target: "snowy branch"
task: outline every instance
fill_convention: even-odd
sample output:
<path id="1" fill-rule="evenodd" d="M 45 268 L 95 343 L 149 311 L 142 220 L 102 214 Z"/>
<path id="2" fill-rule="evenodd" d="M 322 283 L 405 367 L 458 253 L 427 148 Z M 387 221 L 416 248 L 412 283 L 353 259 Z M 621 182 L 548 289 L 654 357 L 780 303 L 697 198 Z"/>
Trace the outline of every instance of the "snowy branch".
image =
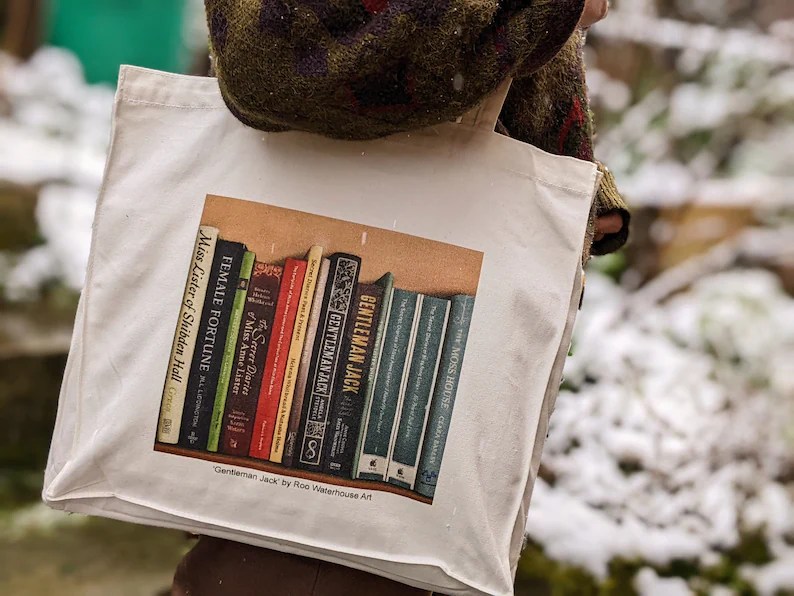
<path id="1" fill-rule="evenodd" d="M 666 49 L 691 50 L 745 60 L 755 60 L 778 65 L 794 65 L 794 42 L 772 36 L 741 29 L 722 29 L 706 24 L 692 24 L 677 20 L 655 17 L 623 10 L 614 10 L 609 17 L 592 30 L 593 36 L 634 42 Z"/>

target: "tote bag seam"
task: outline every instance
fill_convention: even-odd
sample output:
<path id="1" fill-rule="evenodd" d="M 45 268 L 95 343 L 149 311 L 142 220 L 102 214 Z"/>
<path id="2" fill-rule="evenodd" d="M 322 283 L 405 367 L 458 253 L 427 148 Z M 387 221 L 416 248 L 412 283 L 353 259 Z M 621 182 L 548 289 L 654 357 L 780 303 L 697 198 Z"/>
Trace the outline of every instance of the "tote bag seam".
<path id="1" fill-rule="evenodd" d="M 111 119 L 111 131 L 107 157 L 101 185 L 97 196 L 93 226 L 93 231 L 90 248 L 83 293 L 84 297 L 84 310 L 82 324 L 80 331 L 83 347 L 80 354 L 80 360 L 77 364 L 77 396 L 75 410 L 76 419 L 72 441 L 66 462 L 73 461 L 75 450 L 83 424 L 82 414 L 85 391 L 84 386 L 86 356 L 85 351 L 85 346 L 89 324 L 89 315 L 94 274 L 94 264 L 96 256 L 97 242 L 102 216 L 102 211 L 117 141 L 119 110 L 122 96 L 120 92 L 116 98 Z M 119 80 L 119 90 L 123 89 L 125 83 L 126 73 L 122 68 Z M 71 490 L 79 490 L 86 487 L 101 483 L 101 479 L 80 487 L 76 487 Z M 107 482 L 104 472 L 100 469 L 100 473 Z M 93 443 L 93 434 L 91 439 Z"/>
<path id="2" fill-rule="evenodd" d="M 142 68 L 125 66 L 121 68 L 119 88 L 122 100 L 131 104 L 146 105 L 187 110 L 228 110 L 220 94 L 220 87 L 215 87 L 204 95 L 211 101 L 219 100 L 219 105 L 201 105 L 159 102 L 155 100 L 135 98 L 127 94 L 122 86 L 126 83 L 128 72 L 133 72 L 146 77 L 159 77 L 190 82 L 197 79 L 203 82 L 209 79 Z M 575 157 L 550 154 L 531 144 L 501 134 L 477 122 L 457 122 L 451 121 L 436 124 L 413 131 L 401 132 L 374 140 L 403 145 L 411 145 L 403 140 L 404 136 L 410 136 L 435 138 L 440 134 L 436 129 L 440 126 L 451 126 L 460 131 L 467 131 L 483 136 L 504 138 L 542 154 L 543 159 L 549 159 L 570 161 L 592 165 L 592 163 Z M 589 190 L 575 189 L 564 185 L 556 184 L 545 179 L 522 171 L 506 168 L 506 170 L 550 187 L 586 196 L 590 194 Z M 478 116 L 487 104 L 484 102 L 478 105 Z M 306 132 L 295 130 L 278 133 L 264 133 L 268 134 L 285 134 L 285 132 Z"/>
<path id="3" fill-rule="evenodd" d="M 56 420 L 53 431 L 53 438 L 52 442 L 54 445 L 55 439 L 54 438 L 62 433 L 63 420 L 67 399 L 62 399 L 66 392 L 62 389 L 59 395 L 58 403 L 56 411 Z M 80 339 L 79 343 L 80 354 L 75 356 L 71 361 L 67 357 L 67 363 L 62 384 L 63 387 L 68 381 L 70 374 L 76 374 L 79 378 L 79 363 L 82 362 L 84 348 Z M 66 464 L 63 461 L 63 454 L 59 463 L 54 461 L 55 447 L 51 446 L 50 451 L 45 469 L 45 476 L 54 473 L 56 477 Z M 83 325 L 79 328 L 74 328 L 72 340 L 70 343 L 70 358 L 73 351 L 74 345 L 78 340 L 76 339 L 81 332 Z M 66 456 L 68 461 L 74 446 L 74 437 L 72 437 L 72 442 L 69 448 L 69 452 Z M 42 487 L 42 494 L 45 496 L 50 483 Z M 51 480 L 55 477 L 50 475 Z"/>
<path id="4" fill-rule="evenodd" d="M 72 497 L 71 494 L 78 491 L 84 491 L 98 485 L 104 484 L 109 486 L 111 484 L 105 479 L 99 479 L 87 483 L 83 485 L 72 487 L 65 495 L 57 496 L 51 495 L 49 490 L 45 490 L 44 494 L 47 504 L 52 507 L 54 503 L 69 502 L 84 498 L 86 497 Z M 112 491 L 101 491 L 99 494 L 103 495 L 98 498 L 111 498 L 116 496 Z M 91 457 L 93 461 L 95 458 Z"/>
<path id="5" fill-rule="evenodd" d="M 138 99 L 123 95 L 122 100 L 127 103 L 135 105 L 144 105 L 187 110 L 222 110 L 227 108 L 223 105 L 217 106 L 192 105 L 159 102 L 152 100 Z M 505 168 L 505 170 L 524 178 L 529 179 L 549 187 L 577 194 L 586 197 L 590 192 L 563 185 L 553 183 L 544 178 L 511 168 Z M 400 133 L 374 140 L 406 146 L 411 144 L 400 140 L 403 135 L 414 135 L 418 137 L 437 137 L 438 133 L 432 134 L 437 125 L 409 133 Z M 489 136 L 493 135 L 504 136 L 480 125 L 468 123 L 443 123 L 453 126 L 459 130 L 468 131 L 478 134 Z M 571 157 L 550 155 L 544 155 L 544 158 L 561 158 L 567 161 Z M 539 149 L 533 145 L 521 142 L 522 146 Z M 270 134 L 284 134 L 284 132 L 306 132 L 296 130 Z"/>
<path id="6" fill-rule="evenodd" d="M 532 454 L 537 446 L 538 432 L 544 423 L 543 406 L 549 404 L 554 389 L 552 376 L 556 373 L 556 365 L 561 356 L 564 367 L 565 358 L 563 350 L 566 336 L 572 336 L 578 312 L 576 297 L 577 290 L 581 291 L 584 274 L 580 260 L 577 261 L 571 286 L 571 294 L 565 324 L 562 330 L 559 343 L 549 376 L 546 388 L 544 392 L 535 435 L 535 441 L 530 447 L 529 464 L 526 469 L 523 484 L 525 488 L 518 506 L 514 530 L 516 525 L 523 524 L 523 535 L 526 536 L 526 521 L 524 511 L 528 514 L 531 504 L 527 502 L 527 492 L 531 502 L 531 495 L 534 490 L 534 480 L 530 489 L 530 479 L 532 468 Z M 595 198 L 599 176 L 598 170 L 594 170 L 592 177 L 591 207 L 588 211 L 588 218 Z M 577 254 L 584 250 L 586 232 L 581 235 L 581 246 L 577 245 L 578 249 Z M 551 406 L 545 424 L 547 429 L 553 410 Z M 541 454 L 546 441 L 544 436 L 540 443 Z M 512 571 L 514 561 L 510 560 L 509 564 Z"/>
<path id="7" fill-rule="evenodd" d="M 178 513 L 158 505 L 149 504 L 142 500 L 122 495 L 112 489 L 85 495 L 75 496 L 64 495 L 50 500 L 53 508 L 68 510 L 68 504 L 89 501 L 85 507 L 101 512 L 110 512 L 128 520 L 151 521 L 152 525 L 173 524 L 190 531 L 197 530 L 201 533 L 209 529 L 217 528 L 228 534 L 243 534 L 278 543 L 283 542 L 292 545 L 298 549 L 302 548 L 319 550 L 332 556 L 340 552 L 345 555 L 352 557 L 402 565 L 431 567 L 439 570 L 452 579 L 486 594 L 492 593 L 473 583 L 462 579 L 445 565 L 438 563 L 433 563 L 388 559 L 382 553 L 378 556 L 336 547 L 323 546 L 302 538 L 268 535 L 260 531 L 254 531 L 231 527 L 227 522 L 218 523 L 187 516 L 183 513 Z M 170 520 L 166 522 L 141 514 L 126 514 L 90 503 L 96 501 L 104 502 L 115 500 L 127 503 L 147 511 L 154 511 L 184 522 Z M 100 483 L 95 481 L 83 487 L 72 490 L 83 490 Z M 392 576 L 407 579 L 412 579 L 408 576 L 392 573 Z M 378 570 L 375 565 L 363 565 L 371 569 Z M 341 561 L 348 559 L 336 558 Z"/>
<path id="8" fill-rule="evenodd" d="M 125 64 L 121 66 L 121 70 L 125 73 L 129 71 L 138 73 L 148 77 L 159 77 L 192 82 L 198 81 L 201 82 L 209 80 L 215 80 L 215 77 L 208 77 L 178 73 L 169 72 L 146 67 Z"/>
<path id="9" fill-rule="evenodd" d="M 277 536 L 259 531 L 241 529 L 239 525 L 232 527 L 230 523 L 223 521 L 216 522 L 198 519 L 194 517 L 186 517 L 185 513 L 179 514 L 160 505 L 150 505 L 141 500 L 120 494 L 114 491 L 105 491 L 93 496 L 69 497 L 65 496 L 56 500 L 61 502 L 80 501 L 90 499 L 116 499 L 147 510 L 156 511 L 160 513 L 190 522 L 180 525 L 192 529 L 204 530 L 208 529 L 198 526 L 206 526 L 223 529 L 230 533 L 241 533 L 277 542 L 287 542 L 299 548 L 306 547 L 322 551 L 330 555 L 339 552 L 352 557 L 356 557 L 389 563 L 395 563 L 403 565 L 413 565 L 434 567 L 456 581 L 485 594 L 494 593 L 486 590 L 474 583 L 462 579 L 445 565 L 438 563 L 420 563 L 415 561 L 390 559 L 384 554 L 379 552 L 377 556 L 345 548 L 341 548 L 337 545 L 324 545 L 302 537 Z M 144 516 L 135 516 L 129 515 L 130 519 L 148 519 Z M 411 577 L 395 574 L 391 575 L 407 579 Z M 96 507 L 101 511 L 107 511 L 107 509 Z M 160 523 L 160 519 L 151 521 Z M 373 569 L 378 569 L 374 566 L 367 566 Z"/>
<path id="10" fill-rule="evenodd" d="M 121 97 L 125 103 L 143 105 L 190 110 L 198 109 L 203 110 L 218 110 L 225 109 L 225 106 L 188 105 L 183 104 L 165 103 L 152 100 L 137 99 L 126 95 Z"/>
<path id="11" fill-rule="evenodd" d="M 540 177 L 510 168 L 505 168 L 505 170 L 524 178 L 529 179 L 549 187 L 586 197 L 591 193 L 589 192 L 554 183 Z M 555 157 L 561 157 L 560 155 Z"/>
<path id="12" fill-rule="evenodd" d="M 555 384 L 555 378 L 561 375 L 555 375 L 558 369 L 558 363 L 562 363 L 561 369 L 567 359 L 565 346 L 566 338 L 572 337 L 573 331 L 577 317 L 576 298 L 577 291 L 582 291 L 583 272 L 580 264 L 576 273 L 572 290 L 569 309 L 558 349 L 549 376 L 549 380 L 541 404 L 541 410 L 535 435 L 535 442 L 532 446 L 533 453 L 540 435 L 541 428 L 545 426 L 547 431 L 554 407 L 551 403 L 553 396 Z M 526 521 L 531 505 L 531 496 L 534 489 L 534 481 L 530 484 L 530 479 L 532 468 L 531 456 L 526 476 L 525 489 L 517 514 L 516 525 L 524 528 L 523 533 L 526 537 Z M 542 453 L 547 438 L 544 435 L 541 439 L 540 449 Z M 543 410 L 544 406 L 548 406 L 548 415 L 544 417 Z M 513 569 L 513 560 L 509 564 Z M 516 565 L 520 557 L 516 557 Z"/>

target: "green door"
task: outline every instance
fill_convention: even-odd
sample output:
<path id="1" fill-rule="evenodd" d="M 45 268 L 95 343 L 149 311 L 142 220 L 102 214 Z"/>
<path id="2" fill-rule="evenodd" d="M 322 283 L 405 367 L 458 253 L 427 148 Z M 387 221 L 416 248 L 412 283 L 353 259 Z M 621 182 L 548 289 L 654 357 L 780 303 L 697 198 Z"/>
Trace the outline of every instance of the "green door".
<path id="1" fill-rule="evenodd" d="M 185 11 L 185 0 L 51 0 L 50 41 L 53 45 L 64 47 L 74 51 L 84 65 L 87 81 L 92 82 L 116 82 L 120 64 L 130 64 L 174 72 L 184 71 L 189 59 L 183 43 L 183 27 Z"/>

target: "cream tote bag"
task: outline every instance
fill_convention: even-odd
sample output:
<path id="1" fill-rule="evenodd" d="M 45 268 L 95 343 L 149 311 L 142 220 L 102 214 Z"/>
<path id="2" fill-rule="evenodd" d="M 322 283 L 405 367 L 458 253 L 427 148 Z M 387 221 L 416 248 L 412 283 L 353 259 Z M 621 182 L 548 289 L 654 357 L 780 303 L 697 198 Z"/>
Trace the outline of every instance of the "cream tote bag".
<path id="1" fill-rule="evenodd" d="M 64 379 L 43 492 L 44 501 L 54 508 L 211 535 L 342 564 L 443 594 L 511 594 L 530 496 L 581 293 L 581 254 L 598 175 L 595 165 L 549 154 L 493 132 L 507 86 L 459 122 L 367 142 L 335 141 L 299 132 L 267 134 L 243 126 L 226 110 L 215 80 L 123 67 L 116 97 L 112 141 L 95 219 L 91 256 Z"/>

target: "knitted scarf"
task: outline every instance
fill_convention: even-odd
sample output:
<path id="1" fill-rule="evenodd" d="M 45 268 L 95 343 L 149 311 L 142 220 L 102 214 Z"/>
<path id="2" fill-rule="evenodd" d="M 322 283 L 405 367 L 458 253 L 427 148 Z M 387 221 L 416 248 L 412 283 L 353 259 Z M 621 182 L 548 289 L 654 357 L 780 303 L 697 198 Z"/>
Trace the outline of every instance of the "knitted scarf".
<path id="1" fill-rule="evenodd" d="M 474 108 L 507 77 L 515 79 L 502 114 L 503 132 L 551 152 L 592 160 L 592 123 L 585 89 L 580 36 L 576 29 L 585 0 L 205 0 L 215 70 L 224 99 L 232 113 L 246 125 L 265 131 L 303 130 L 341 139 L 370 139 L 450 121 Z M 628 224 L 628 213 L 607 170 L 596 200 L 594 216 L 617 210 Z M 626 240 L 627 227 L 593 246 L 594 255 L 618 249 Z"/>

